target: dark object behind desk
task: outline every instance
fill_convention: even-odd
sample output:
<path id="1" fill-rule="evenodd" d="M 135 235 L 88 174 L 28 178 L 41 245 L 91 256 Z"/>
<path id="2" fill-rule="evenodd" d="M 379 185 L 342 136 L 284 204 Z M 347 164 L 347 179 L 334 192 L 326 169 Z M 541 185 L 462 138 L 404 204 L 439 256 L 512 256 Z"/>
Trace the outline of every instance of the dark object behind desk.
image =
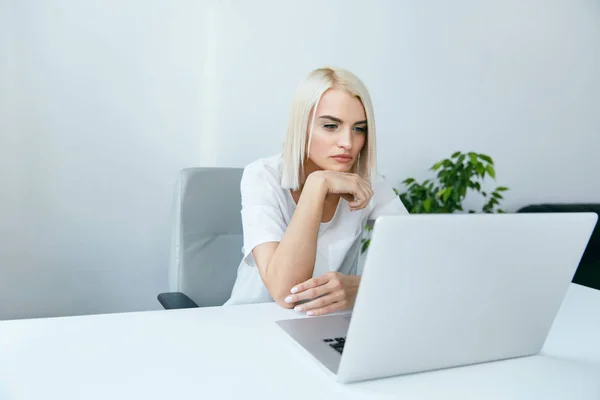
<path id="1" fill-rule="evenodd" d="M 593 232 L 577 270 L 571 282 L 581 285 L 600 290 L 600 221 L 596 226 Z M 526 206 L 518 210 L 519 213 L 570 212 L 593 212 L 600 215 L 600 203 L 559 203 L 557 204 L 534 204 Z"/>

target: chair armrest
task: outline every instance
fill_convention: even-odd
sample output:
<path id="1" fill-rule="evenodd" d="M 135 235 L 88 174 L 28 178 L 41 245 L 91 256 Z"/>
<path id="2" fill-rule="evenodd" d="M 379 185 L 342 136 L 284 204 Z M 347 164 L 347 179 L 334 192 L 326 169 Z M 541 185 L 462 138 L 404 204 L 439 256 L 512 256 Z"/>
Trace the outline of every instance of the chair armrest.
<path id="1" fill-rule="evenodd" d="M 167 310 L 173 309 L 196 308 L 200 307 L 196 303 L 183 293 L 179 292 L 171 292 L 167 293 L 162 293 L 157 296 L 157 298 L 161 305 Z"/>

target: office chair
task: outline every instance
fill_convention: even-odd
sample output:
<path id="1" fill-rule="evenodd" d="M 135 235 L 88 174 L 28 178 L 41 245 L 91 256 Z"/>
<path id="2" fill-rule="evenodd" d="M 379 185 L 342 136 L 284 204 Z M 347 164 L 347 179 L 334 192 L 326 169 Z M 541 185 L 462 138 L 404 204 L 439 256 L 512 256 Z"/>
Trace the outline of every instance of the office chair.
<path id="1" fill-rule="evenodd" d="M 237 274 L 237 268 L 242 258 L 243 237 L 242 233 L 240 184 L 243 168 L 187 168 L 180 172 L 176 186 L 173 209 L 171 246 L 169 272 L 169 292 L 157 295 L 158 300 L 165 309 L 191 308 L 223 305 L 229 299 Z"/>
<path id="2" fill-rule="evenodd" d="M 571 282 L 595 289 L 600 290 L 600 222 L 595 227 L 576 271 Z M 541 213 L 564 212 L 593 212 L 600 215 L 600 203 L 542 203 L 540 204 L 529 204 L 519 209 L 517 213 Z"/>

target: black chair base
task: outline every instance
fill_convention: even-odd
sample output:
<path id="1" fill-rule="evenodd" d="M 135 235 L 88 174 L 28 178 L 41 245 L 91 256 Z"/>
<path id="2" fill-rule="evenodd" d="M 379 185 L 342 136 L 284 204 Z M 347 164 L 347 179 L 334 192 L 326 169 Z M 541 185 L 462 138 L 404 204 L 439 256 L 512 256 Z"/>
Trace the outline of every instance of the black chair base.
<path id="1" fill-rule="evenodd" d="M 183 293 L 179 292 L 171 292 L 167 293 L 162 293 L 157 296 L 158 300 L 165 310 L 178 309 L 193 308 L 197 308 L 199 307 L 196 303 Z"/>

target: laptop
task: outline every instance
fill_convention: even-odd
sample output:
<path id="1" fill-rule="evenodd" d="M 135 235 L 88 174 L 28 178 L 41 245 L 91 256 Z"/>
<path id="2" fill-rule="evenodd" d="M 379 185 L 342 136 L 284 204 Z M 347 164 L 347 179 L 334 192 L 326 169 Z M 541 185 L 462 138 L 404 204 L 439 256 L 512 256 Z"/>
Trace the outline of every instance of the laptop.
<path id="1" fill-rule="evenodd" d="M 335 376 L 338 382 L 352 382 L 475 364 L 538 354 L 541 350 L 599 217 L 594 213 L 516 213 L 510 214 L 419 214 L 378 217 L 375 223 L 354 308 L 351 312 L 314 317 L 281 320 L 276 322 L 295 342 Z"/>

